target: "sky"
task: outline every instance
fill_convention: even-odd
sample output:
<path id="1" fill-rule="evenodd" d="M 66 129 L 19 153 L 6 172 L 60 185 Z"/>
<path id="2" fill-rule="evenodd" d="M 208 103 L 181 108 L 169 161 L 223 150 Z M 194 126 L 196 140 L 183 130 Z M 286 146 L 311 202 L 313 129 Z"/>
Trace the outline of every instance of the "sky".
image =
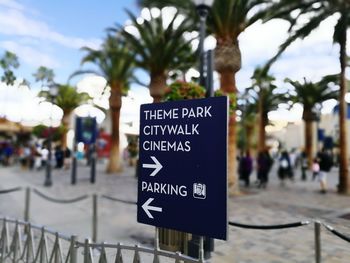
<path id="1" fill-rule="evenodd" d="M 137 7 L 136 0 L 106 0 L 102 1 L 84 0 L 62 0 L 58 1 L 36 0 L 0 0 L 0 55 L 8 50 L 17 54 L 19 58 L 21 66 L 15 73 L 19 78 L 25 78 L 32 83 L 31 89 L 36 91 L 40 85 L 35 83 L 32 75 L 39 66 L 45 66 L 53 69 L 56 75 L 55 81 L 59 83 L 65 83 L 72 72 L 81 68 L 80 62 L 84 53 L 79 49 L 83 46 L 98 48 L 105 34 L 105 29 L 117 23 L 124 24 L 127 19 L 124 9 L 126 8 L 139 15 L 141 10 Z M 282 80 L 287 77 L 296 80 L 301 80 L 305 77 L 310 80 L 317 81 L 325 74 L 333 74 L 339 72 L 338 57 L 338 46 L 332 43 L 332 28 L 337 17 L 332 17 L 322 23 L 321 27 L 308 38 L 292 45 L 272 68 L 272 73 L 276 76 L 278 85 L 282 88 L 286 87 Z M 248 28 L 239 38 L 242 55 L 242 68 L 237 75 L 237 86 L 240 91 L 251 85 L 251 76 L 256 66 L 261 65 L 267 60 L 274 55 L 278 47 L 287 36 L 288 23 L 280 20 L 275 20 L 262 25 L 260 21 Z M 42 110 L 38 105 L 37 99 L 32 95 L 31 91 L 24 91 L 20 93 L 0 84 L 0 114 L 8 114 L 14 120 L 21 121 L 35 118 Z M 126 115 L 132 111 L 129 117 L 136 116 L 139 109 L 134 105 L 150 101 L 147 88 L 132 85 L 131 94 L 133 105 L 126 105 L 124 111 Z M 78 89 L 96 93 L 96 86 L 103 85 L 104 80 L 81 76 L 74 79 L 73 84 L 78 84 Z M 281 116 L 281 111 L 269 114 L 271 119 L 283 118 L 292 121 L 300 119 L 301 115 L 300 106 Z M 33 107 L 32 113 L 19 113 L 17 105 L 24 105 L 25 102 L 28 107 Z M 55 113 L 53 118 L 60 119 L 61 113 L 57 110 L 53 110 L 50 114 Z M 325 105 L 325 111 L 330 111 L 335 102 Z M 48 121 L 48 110 L 46 115 L 41 117 L 40 121 Z M 214 86 L 218 87 L 219 83 L 217 73 Z M 210 38 L 206 41 L 208 46 L 216 45 L 211 43 Z M 143 73 L 138 73 L 147 80 L 147 76 Z M 107 104 L 105 99 L 99 104 Z"/>

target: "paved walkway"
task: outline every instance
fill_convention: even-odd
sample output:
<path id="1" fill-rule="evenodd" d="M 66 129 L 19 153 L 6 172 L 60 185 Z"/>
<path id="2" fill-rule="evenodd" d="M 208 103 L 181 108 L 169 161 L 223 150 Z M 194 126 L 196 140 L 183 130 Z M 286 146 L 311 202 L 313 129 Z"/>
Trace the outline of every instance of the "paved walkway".
<path id="1" fill-rule="evenodd" d="M 324 195 L 318 193 L 319 186 L 317 182 L 308 181 L 304 182 L 300 181 L 300 174 L 297 173 L 295 182 L 288 182 L 284 188 L 279 185 L 275 170 L 271 173 L 269 187 L 263 190 L 253 187 L 240 196 L 229 199 L 229 217 L 231 221 L 259 225 L 288 223 L 308 219 L 319 219 L 330 224 L 343 233 L 350 233 L 350 221 L 339 217 L 345 214 L 350 214 L 350 197 L 340 196 L 335 192 L 337 181 L 337 169 L 333 170 L 329 177 L 330 192 Z M 313 224 L 303 227 L 280 230 L 252 230 L 229 227 L 229 241 L 215 241 L 215 249 L 211 262 L 235 262 L 244 263 L 253 262 L 266 263 L 289 262 L 314 262 L 314 233 Z M 103 174 L 104 165 L 99 163 L 97 181 L 93 186 L 89 182 L 89 170 L 85 167 L 79 167 L 78 181 L 76 186 L 71 186 L 69 171 L 54 171 L 52 188 L 43 188 L 44 172 L 22 171 L 19 167 L 0 168 L 0 190 L 20 186 L 31 186 L 50 196 L 64 199 L 68 199 L 85 194 L 97 193 L 136 201 L 137 195 L 137 181 L 134 176 L 134 169 L 126 168 L 123 173 L 114 176 Z M 139 243 L 152 246 L 154 234 L 154 227 L 136 223 L 136 206 L 119 203 L 100 198 L 98 211 L 99 219 L 98 240 L 131 244 Z M 91 218 L 92 198 L 76 203 L 67 205 L 51 203 L 33 194 L 31 199 L 30 218 L 32 222 L 47 226 L 67 234 L 76 234 L 81 238 L 91 236 Z M 322 228 L 322 262 L 350 262 L 350 243 L 341 240 Z M 17 218 L 23 218 L 24 204 L 24 192 L 17 192 L 0 196 L 0 214 Z"/>

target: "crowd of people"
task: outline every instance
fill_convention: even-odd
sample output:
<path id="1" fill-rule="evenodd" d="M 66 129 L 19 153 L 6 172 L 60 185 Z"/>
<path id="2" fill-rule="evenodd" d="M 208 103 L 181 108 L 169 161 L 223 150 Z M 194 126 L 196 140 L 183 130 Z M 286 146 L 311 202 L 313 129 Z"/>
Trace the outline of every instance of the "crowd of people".
<path id="1" fill-rule="evenodd" d="M 320 182 L 320 193 L 327 193 L 327 175 L 334 164 L 333 160 L 333 156 L 331 152 L 324 149 L 317 153 L 311 164 L 305 152 L 297 152 L 294 148 L 290 151 L 283 150 L 272 156 L 268 149 L 257 153 L 255 161 L 249 151 L 242 153 L 239 158 L 238 167 L 239 178 L 244 182 L 245 187 L 251 187 L 251 177 L 255 169 L 256 173 L 256 180 L 254 184 L 259 188 L 266 188 L 268 184 L 272 168 L 275 164 L 277 175 L 280 181 L 281 186 L 285 186 L 287 180 L 294 181 L 297 169 L 300 169 L 300 179 L 304 181 L 308 179 L 308 171 L 312 170 L 311 180 Z M 47 163 L 49 152 L 45 143 L 33 142 L 29 142 L 17 145 L 10 141 L 0 142 L 0 165 L 7 166 L 18 163 L 24 169 L 31 169 L 39 170 L 45 167 Z M 69 169 L 72 155 L 69 148 L 63 149 L 60 144 L 56 144 L 52 152 L 52 166 L 58 169 Z M 85 157 L 89 156 L 88 150 Z"/>
<path id="2" fill-rule="evenodd" d="M 250 187 L 251 176 L 254 170 L 256 171 L 256 180 L 255 185 L 259 188 L 266 188 L 269 181 L 269 176 L 273 165 L 276 165 L 276 172 L 280 182 L 281 186 L 285 186 L 287 180 L 294 181 L 297 169 L 300 169 L 300 179 L 304 181 L 308 180 L 308 170 L 312 172 L 310 179 L 314 181 L 318 180 L 320 185 L 320 193 L 327 193 L 327 175 L 334 164 L 333 160 L 333 156 L 331 152 L 325 149 L 317 153 L 311 164 L 305 152 L 298 153 L 294 148 L 289 152 L 285 150 L 281 151 L 273 157 L 271 155 L 268 150 L 258 152 L 255 161 L 249 151 L 242 153 L 239 159 L 238 171 L 240 180 L 244 182 L 245 187 Z"/>
<path id="3" fill-rule="evenodd" d="M 7 141 L 0 144 L 0 164 L 4 166 L 10 166 L 15 164 L 19 164 L 23 169 L 34 169 L 39 170 L 45 167 L 48 159 L 49 151 L 45 143 L 41 144 L 37 142 L 28 142 L 21 144 L 17 145 L 10 141 Z M 70 164 L 71 152 L 69 148 L 63 149 L 59 143 L 53 148 L 52 155 L 52 164 L 55 168 L 60 169 L 62 168 L 69 169 Z"/>

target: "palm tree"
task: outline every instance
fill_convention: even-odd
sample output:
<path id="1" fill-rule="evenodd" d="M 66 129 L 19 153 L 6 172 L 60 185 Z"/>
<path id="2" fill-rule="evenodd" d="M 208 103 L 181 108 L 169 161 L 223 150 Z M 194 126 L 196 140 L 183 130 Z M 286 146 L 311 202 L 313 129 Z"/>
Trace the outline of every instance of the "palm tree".
<path id="1" fill-rule="evenodd" d="M 54 97 L 52 102 L 63 110 L 62 124 L 63 128 L 63 133 L 61 139 L 61 145 L 63 149 L 67 149 L 67 133 L 70 126 L 70 122 L 72 111 L 80 105 L 86 103 L 90 98 L 87 93 L 81 93 L 77 92 L 76 88 L 68 85 L 58 85 L 58 91 L 57 96 Z M 44 98 L 47 100 L 51 101 L 51 96 L 48 91 L 40 91 L 39 96 Z"/>
<path id="2" fill-rule="evenodd" d="M 54 79 L 55 75 L 53 70 L 43 66 L 40 66 L 37 70 L 33 75 L 35 79 L 36 82 L 41 82 L 41 86 L 43 87 L 45 85 L 49 85 L 53 83 L 54 83 Z"/>
<path id="3" fill-rule="evenodd" d="M 299 103 L 303 104 L 303 111 L 302 118 L 305 123 L 305 140 L 305 150 L 308 160 L 309 167 L 312 163 L 313 156 L 313 140 L 312 123 L 317 120 L 316 112 L 315 111 L 317 106 L 321 106 L 322 102 L 331 99 L 336 99 L 338 94 L 338 90 L 333 90 L 330 84 L 338 82 L 338 77 L 333 75 L 324 77 L 321 81 L 313 83 L 304 79 L 304 82 L 294 81 L 287 79 L 285 81 L 293 86 L 295 94 L 291 98 L 294 103 Z"/>
<path id="4" fill-rule="evenodd" d="M 334 27 L 333 42 L 339 44 L 340 48 L 339 56 L 340 68 L 340 89 L 338 98 L 339 102 L 339 130 L 340 156 L 339 179 L 339 193 L 350 194 L 350 185 L 348 165 L 348 151 L 347 130 L 346 119 L 347 105 L 345 101 L 345 95 L 347 91 L 347 86 L 345 74 L 347 63 L 347 54 L 346 50 L 347 40 L 347 30 L 350 25 L 350 1 L 344 1 L 316 0 L 303 1 L 279 0 L 270 10 L 269 19 L 276 18 L 281 18 L 290 21 L 291 25 L 289 30 L 290 34 L 286 41 L 280 47 L 278 52 L 267 65 L 268 68 L 283 52 L 288 46 L 298 39 L 302 39 L 311 34 L 314 29 L 318 28 L 322 21 L 337 14 L 337 22 Z M 298 16 L 291 15 L 294 10 L 298 10 Z M 305 20 L 303 14 L 307 16 L 306 23 Z"/>
<path id="5" fill-rule="evenodd" d="M 8 85 L 13 85 L 16 80 L 16 76 L 14 74 L 13 69 L 17 69 L 19 66 L 20 65 L 19 62 L 17 55 L 11 52 L 7 51 L 6 51 L 2 58 L 0 60 L 0 66 L 3 70 L 3 74 L 1 77 L 1 81 L 4 82 Z"/>
<path id="6" fill-rule="evenodd" d="M 279 103 L 285 102 L 285 97 L 280 94 L 274 94 L 274 90 L 278 87 L 273 84 L 273 82 L 276 79 L 271 75 L 269 75 L 267 71 L 265 71 L 260 68 L 256 68 L 253 74 L 252 81 L 253 79 L 253 84 L 252 88 L 258 91 L 257 98 L 258 98 L 257 102 L 256 100 L 257 106 L 259 128 L 258 139 L 258 152 L 262 152 L 262 151 L 266 150 L 266 131 L 265 129 L 268 123 L 268 115 L 267 117 L 268 112 L 277 109 Z"/>
<path id="7" fill-rule="evenodd" d="M 185 40 L 183 33 L 190 31 L 192 26 L 186 19 L 178 25 L 177 22 L 180 17 L 176 13 L 167 26 L 162 15 L 155 17 L 151 16 L 149 20 L 145 20 L 141 23 L 139 23 L 136 16 L 129 12 L 127 12 L 132 22 L 132 26 L 138 32 L 134 33 L 129 32 L 127 27 L 125 28 L 118 26 L 122 31 L 122 33 L 129 45 L 131 50 L 136 54 L 136 66 L 146 70 L 150 76 L 149 90 L 154 102 L 162 102 L 166 88 L 166 82 L 169 75 L 169 71 L 177 69 L 183 71 L 190 68 L 194 62 L 190 40 Z M 114 31 L 119 29 L 111 28 L 110 30 Z"/>
<path id="8" fill-rule="evenodd" d="M 269 1 L 263 0 L 215 0 L 208 17 L 207 21 L 208 31 L 215 36 L 217 43 L 215 50 L 215 69 L 220 73 L 220 89 L 227 94 L 236 94 L 237 90 L 235 78 L 235 74 L 241 69 L 241 55 L 238 38 L 243 31 L 261 18 L 264 17 L 270 6 Z M 236 117 L 234 112 L 230 117 L 229 126 L 228 151 L 228 180 L 230 193 L 235 195 L 239 190 L 236 170 Z M 199 18 L 195 11 L 196 9 L 192 1 L 188 0 L 138 0 L 142 6 L 153 7 L 157 7 L 174 6 L 182 13 L 192 20 L 194 25 Z"/>
<path id="9" fill-rule="evenodd" d="M 99 50 L 96 50 L 86 47 L 82 49 L 88 53 L 83 57 L 82 62 L 83 64 L 89 62 L 95 64 L 98 68 L 98 70 L 81 70 L 74 73 L 73 75 L 92 73 L 103 77 L 106 79 L 107 83 L 111 90 L 111 94 L 109 100 L 109 106 L 111 114 L 111 150 L 109 160 L 106 171 L 108 173 L 115 173 L 122 170 L 120 155 L 120 133 L 119 135 L 120 112 L 122 105 L 122 96 L 126 95 L 129 88 L 129 84 L 133 77 L 134 63 L 135 57 L 131 51 L 128 48 L 124 40 L 119 36 L 121 35 L 115 36 L 108 35 L 102 46 Z"/>
<path id="10" fill-rule="evenodd" d="M 257 120 L 257 109 L 255 101 L 251 99 L 247 88 L 246 91 L 242 94 L 240 94 L 238 101 L 238 108 L 242 113 L 241 117 L 241 121 L 240 123 L 241 125 L 243 145 L 242 149 L 243 151 L 252 153 L 253 145 L 254 134 Z"/>
<path id="11" fill-rule="evenodd" d="M 251 111 L 257 113 L 258 123 L 258 151 L 266 151 L 266 127 L 269 123 L 268 113 L 272 111 L 277 110 L 281 104 L 286 103 L 289 99 L 285 93 L 281 93 L 277 92 L 277 86 L 272 83 L 274 79 L 272 76 L 267 75 L 266 78 L 267 82 L 261 86 L 259 82 L 255 78 L 253 81 L 253 86 L 249 89 L 251 94 L 254 101 L 251 106 L 252 107 Z"/>

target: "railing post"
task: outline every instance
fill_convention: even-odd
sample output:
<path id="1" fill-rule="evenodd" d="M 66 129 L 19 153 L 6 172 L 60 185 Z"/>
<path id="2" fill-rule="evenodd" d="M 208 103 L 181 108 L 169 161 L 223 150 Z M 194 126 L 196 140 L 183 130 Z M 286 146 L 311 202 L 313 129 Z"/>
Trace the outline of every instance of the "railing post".
<path id="1" fill-rule="evenodd" d="M 25 222 L 29 222 L 30 216 L 30 204 L 31 190 L 28 186 L 25 190 L 25 205 L 24 216 L 24 220 Z"/>
<path id="2" fill-rule="evenodd" d="M 76 235 L 72 235 L 71 237 L 70 246 L 70 263 L 77 263 L 77 248 L 76 244 L 77 240 L 77 236 Z"/>
<path id="3" fill-rule="evenodd" d="M 321 263 L 321 223 L 319 221 L 315 221 L 314 223 L 315 241 L 315 262 L 317 263 Z"/>
<path id="4" fill-rule="evenodd" d="M 95 144 L 90 144 L 91 149 L 90 160 L 91 169 L 90 172 L 90 183 L 94 184 L 96 180 L 96 157 L 97 159 L 96 153 L 96 149 Z"/>
<path id="5" fill-rule="evenodd" d="M 92 240 L 93 242 L 97 242 L 97 231 L 98 225 L 98 198 L 97 194 L 93 194 L 93 203 L 92 220 Z"/>
<path id="6" fill-rule="evenodd" d="M 83 262 L 86 263 L 90 263 L 89 257 L 90 257 L 89 239 L 85 239 L 84 246 L 84 258 Z"/>
<path id="7" fill-rule="evenodd" d="M 158 250 L 159 250 L 159 228 L 157 227 L 155 227 L 155 239 L 154 241 L 155 245 L 155 249 Z"/>
<path id="8" fill-rule="evenodd" d="M 204 237 L 202 236 L 200 236 L 199 241 L 199 262 L 204 262 Z"/>
<path id="9" fill-rule="evenodd" d="M 77 134 L 75 134 L 74 138 L 73 147 L 72 162 L 71 179 L 71 184 L 74 185 L 76 184 L 77 170 L 77 151 Z M 78 119 L 76 116 L 75 121 L 75 131 L 78 129 L 76 128 L 78 124 Z"/>
<path id="10" fill-rule="evenodd" d="M 159 248 L 159 231 L 158 227 L 155 227 L 155 231 L 154 248 L 154 256 L 153 263 L 158 263 L 160 262 L 158 254 Z"/>

